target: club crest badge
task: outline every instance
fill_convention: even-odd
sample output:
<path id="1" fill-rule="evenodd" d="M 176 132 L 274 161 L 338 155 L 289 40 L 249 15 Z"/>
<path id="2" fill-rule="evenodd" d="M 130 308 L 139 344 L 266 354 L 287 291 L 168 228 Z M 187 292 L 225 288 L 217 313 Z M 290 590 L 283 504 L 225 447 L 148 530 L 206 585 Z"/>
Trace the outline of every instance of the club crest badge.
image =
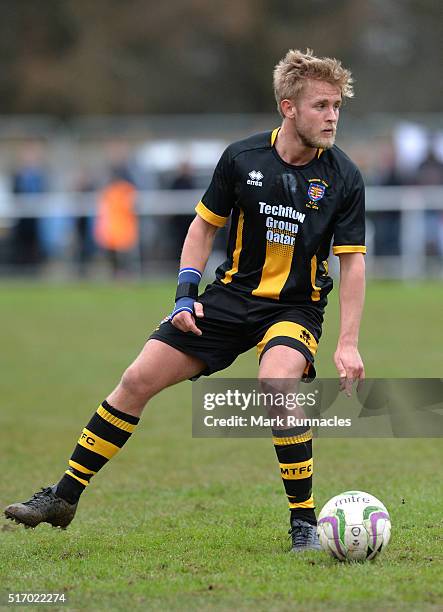
<path id="1" fill-rule="evenodd" d="M 307 194 L 309 198 L 309 202 L 305 205 L 310 208 L 318 209 L 318 203 L 324 196 L 326 192 L 326 188 L 329 186 L 326 182 L 321 179 L 310 179 Z"/>
<path id="2" fill-rule="evenodd" d="M 325 192 L 325 188 L 323 185 L 316 183 L 311 183 L 308 189 L 308 195 L 310 199 L 311 200 L 315 202 L 319 200 L 324 196 Z"/>

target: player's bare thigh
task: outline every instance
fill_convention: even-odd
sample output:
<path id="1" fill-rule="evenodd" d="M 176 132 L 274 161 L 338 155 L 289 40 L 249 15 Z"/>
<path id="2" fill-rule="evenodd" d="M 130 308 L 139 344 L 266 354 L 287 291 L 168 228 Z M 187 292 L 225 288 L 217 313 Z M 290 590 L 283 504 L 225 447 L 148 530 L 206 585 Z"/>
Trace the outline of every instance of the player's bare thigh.
<path id="1" fill-rule="evenodd" d="M 140 415 L 147 401 L 161 390 L 167 387 L 188 379 L 200 373 L 206 367 L 203 361 L 195 357 L 186 354 L 158 340 L 150 339 L 145 345 L 139 355 L 124 373 L 118 386 L 107 398 L 108 403 L 119 410 L 136 416 Z"/>
<path id="2" fill-rule="evenodd" d="M 307 364 L 307 361 L 303 354 L 294 348 L 283 345 L 276 345 L 267 350 L 264 354 L 261 360 L 259 370 L 259 379 L 273 378 L 278 379 L 301 379 Z"/>
<path id="3" fill-rule="evenodd" d="M 265 393 L 280 394 L 294 394 L 298 393 L 300 381 L 307 364 L 306 358 L 297 349 L 282 345 L 277 345 L 267 350 L 261 359 L 258 378 L 261 391 Z M 281 407 L 273 406 L 268 408 L 268 416 L 272 418 L 278 416 L 285 417 L 288 413 L 285 407 Z M 291 409 L 290 414 L 298 418 L 304 418 L 305 414 L 301 407 L 297 406 Z M 280 428 L 285 429 L 284 425 Z"/>

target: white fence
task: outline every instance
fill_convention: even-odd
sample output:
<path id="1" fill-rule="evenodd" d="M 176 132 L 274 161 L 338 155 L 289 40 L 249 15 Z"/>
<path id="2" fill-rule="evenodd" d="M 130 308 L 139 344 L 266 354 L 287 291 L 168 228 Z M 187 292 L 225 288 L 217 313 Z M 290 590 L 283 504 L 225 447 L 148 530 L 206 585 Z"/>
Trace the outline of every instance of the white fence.
<path id="1" fill-rule="evenodd" d="M 379 278 L 392 278 L 415 279 L 433 276 L 443 277 L 443 186 L 414 186 L 412 187 L 367 187 L 366 192 L 367 210 L 369 214 L 367 235 L 368 253 L 367 260 L 369 274 Z M 83 216 L 93 217 L 96 211 L 97 195 L 71 192 L 26 196 L 13 196 L 6 194 L 0 195 L 0 226 L 4 232 L 19 218 L 73 218 Z M 137 211 L 142 218 L 155 218 L 161 216 L 193 214 L 195 205 L 202 196 L 201 190 L 178 191 L 162 190 L 139 192 L 137 200 Z M 399 213 L 399 255 L 383 256 L 377 257 L 374 252 L 375 225 L 371 222 L 370 213 L 393 211 Z M 429 246 L 430 235 L 436 242 L 433 256 L 427 256 L 427 246 Z M 430 211 L 434 211 L 434 215 L 430 216 Z"/>

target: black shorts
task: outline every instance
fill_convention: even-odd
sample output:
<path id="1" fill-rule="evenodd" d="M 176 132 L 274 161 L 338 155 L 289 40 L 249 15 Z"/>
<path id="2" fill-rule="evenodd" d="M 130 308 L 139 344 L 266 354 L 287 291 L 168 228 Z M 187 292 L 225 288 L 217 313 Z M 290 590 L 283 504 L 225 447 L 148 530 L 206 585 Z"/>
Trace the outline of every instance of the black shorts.
<path id="1" fill-rule="evenodd" d="M 322 329 L 323 316 L 326 299 L 319 302 L 292 304 L 280 303 L 270 299 L 251 296 L 217 283 L 208 285 L 198 299 L 204 306 L 204 318 L 196 320 L 196 324 L 202 332 L 201 336 L 179 330 L 168 320 L 163 321 L 149 338 L 159 340 L 185 353 L 200 358 L 207 366 L 200 374 L 206 376 L 226 368 L 234 362 L 238 355 L 256 346 L 259 360 L 269 348 L 278 345 L 284 345 L 294 348 L 303 354 L 308 362 L 303 378 L 315 379 L 314 359 Z"/>

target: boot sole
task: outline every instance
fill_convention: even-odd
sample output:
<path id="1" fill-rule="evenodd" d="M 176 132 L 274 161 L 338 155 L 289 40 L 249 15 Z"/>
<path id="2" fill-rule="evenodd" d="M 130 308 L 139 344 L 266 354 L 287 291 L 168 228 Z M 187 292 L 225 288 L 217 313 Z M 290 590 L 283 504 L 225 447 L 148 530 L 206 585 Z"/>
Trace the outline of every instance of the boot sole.
<path id="1" fill-rule="evenodd" d="M 47 522 L 49 524 L 54 528 L 59 528 L 65 531 L 70 522 L 65 525 L 54 524 L 48 521 L 41 521 L 37 523 L 33 524 L 29 524 L 24 520 L 9 512 L 5 510 L 4 513 L 6 519 L 13 521 L 17 524 L 21 524 L 24 525 L 25 529 L 34 529 L 43 522 Z"/>

